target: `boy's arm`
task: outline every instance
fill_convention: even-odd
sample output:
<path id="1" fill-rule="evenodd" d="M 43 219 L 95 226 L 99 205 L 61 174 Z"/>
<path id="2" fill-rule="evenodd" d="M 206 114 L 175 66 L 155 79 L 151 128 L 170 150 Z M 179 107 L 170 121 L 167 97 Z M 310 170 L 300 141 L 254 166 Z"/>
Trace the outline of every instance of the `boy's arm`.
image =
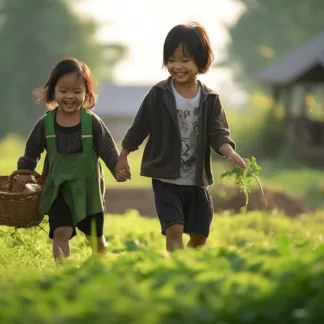
<path id="1" fill-rule="evenodd" d="M 229 126 L 227 121 L 226 114 L 222 106 L 218 96 L 215 98 L 213 98 L 213 103 L 210 108 L 208 117 L 207 121 L 208 125 L 208 136 L 211 147 L 219 154 L 223 156 L 229 157 L 231 155 L 235 153 L 236 145 L 234 141 L 232 140 Z"/>
<path id="2" fill-rule="evenodd" d="M 131 152 L 138 150 L 140 146 L 150 133 L 151 129 L 150 124 L 150 106 L 151 96 L 149 92 L 144 99 L 138 111 L 130 128 L 127 132 L 122 142 L 122 156 L 125 157 Z"/>
<path id="3" fill-rule="evenodd" d="M 234 142 L 231 138 L 231 135 L 225 112 L 217 95 L 215 99 L 214 103 L 211 107 L 210 114 L 208 117 L 208 135 L 212 148 L 219 154 L 223 156 L 227 157 L 229 163 L 232 167 L 237 165 L 244 169 L 246 166 L 244 160 L 235 152 L 236 146 Z"/>
<path id="4" fill-rule="evenodd" d="M 42 117 L 35 125 L 30 134 L 27 140 L 25 147 L 24 155 L 19 158 L 17 164 L 17 169 L 22 169 L 35 170 L 36 166 L 39 161 L 44 150 L 45 144 L 45 130 L 43 121 Z"/>
<path id="5" fill-rule="evenodd" d="M 138 111 L 130 128 L 127 132 L 122 142 L 122 149 L 116 168 L 116 173 L 126 169 L 126 172 L 128 179 L 131 179 L 131 173 L 130 168 L 127 157 L 130 153 L 139 149 L 139 147 L 151 132 L 150 121 L 150 109 L 152 97 L 150 92 L 144 99 Z"/>

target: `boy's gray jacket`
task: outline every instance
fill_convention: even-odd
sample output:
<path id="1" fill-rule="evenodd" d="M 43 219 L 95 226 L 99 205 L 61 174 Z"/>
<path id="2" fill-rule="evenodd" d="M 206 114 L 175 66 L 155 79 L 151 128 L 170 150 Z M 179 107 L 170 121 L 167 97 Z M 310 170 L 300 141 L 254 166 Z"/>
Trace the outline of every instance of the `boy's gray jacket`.
<path id="1" fill-rule="evenodd" d="M 180 177 L 180 172 L 181 150 L 182 146 L 177 114 L 175 99 L 171 87 L 171 76 L 168 79 L 160 82 L 151 88 L 151 89 L 144 99 L 132 124 L 125 136 L 122 142 L 122 147 L 130 152 L 137 150 L 148 136 L 148 140 L 144 150 L 141 166 L 141 175 L 145 177 L 174 179 Z M 196 159 L 196 186 L 205 186 L 212 185 L 214 181 L 211 166 L 211 147 L 218 153 L 219 147 L 225 143 L 229 143 L 235 150 L 235 144 L 231 137 L 229 128 L 225 112 L 220 102 L 218 94 L 206 87 L 203 83 L 199 81 L 201 92 L 198 119 L 198 133 Z"/>

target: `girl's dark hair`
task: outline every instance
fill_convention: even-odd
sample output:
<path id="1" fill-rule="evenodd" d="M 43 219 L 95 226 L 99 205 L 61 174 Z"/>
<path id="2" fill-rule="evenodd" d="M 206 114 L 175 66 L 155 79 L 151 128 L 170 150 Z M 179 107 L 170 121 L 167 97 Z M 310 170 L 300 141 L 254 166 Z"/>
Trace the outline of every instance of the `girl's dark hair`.
<path id="1" fill-rule="evenodd" d="M 50 75 L 48 80 L 43 88 L 37 89 L 33 91 L 33 95 L 37 103 L 41 104 L 45 104 L 50 110 L 56 107 L 55 96 L 55 87 L 58 81 L 63 75 L 71 73 L 76 73 L 78 76 L 83 78 L 85 83 L 86 89 L 86 99 L 83 105 L 84 108 L 91 109 L 95 106 L 96 100 L 96 96 L 94 92 L 95 81 L 88 66 L 84 62 L 80 61 L 73 57 L 68 57 L 59 61 L 54 67 Z"/>
<path id="2" fill-rule="evenodd" d="M 173 54 L 180 44 L 182 47 L 183 51 L 191 57 L 194 61 L 198 68 L 199 73 L 202 74 L 206 73 L 209 69 L 214 57 L 209 38 L 205 28 L 198 23 L 194 22 L 191 22 L 187 24 L 181 24 L 176 26 L 170 30 L 165 40 L 163 50 L 163 66 L 165 67 L 167 64 L 169 59 Z"/>

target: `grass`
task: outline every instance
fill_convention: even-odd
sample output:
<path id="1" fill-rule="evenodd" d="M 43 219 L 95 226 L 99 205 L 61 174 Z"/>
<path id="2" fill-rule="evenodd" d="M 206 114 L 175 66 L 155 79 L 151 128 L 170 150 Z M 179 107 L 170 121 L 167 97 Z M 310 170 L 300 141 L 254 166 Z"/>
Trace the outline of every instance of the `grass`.
<path id="1" fill-rule="evenodd" d="M 207 247 L 200 251 L 185 250 L 169 255 L 164 252 L 164 238 L 159 232 L 158 220 L 141 218 L 135 211 L 124 215 L 106 216 L 105 234 L 110 244 L 107 253 L 100 258 L 92 257 L 83 237 L 79 235 L 72 240 L 72 259 L 57 268 L 51 257 L 51 242 L 43 231 L 36 234 L 35 230 L 20 230 L 20 235 L 0 234 L 0 323 L 140 323 L 144 324 L 161 323 L 165 324 L 182 323 L 255 323 L 260 324 L 321 323 L 324 318 L 322 307 L 324 284 L 324 250 L 323 245 L 324 213 L 303 216 L 296 220 L 287 219 L 281 215 L 273 216 L 256 212 L 230 217 L 226 214 L 215 217 Z"/>

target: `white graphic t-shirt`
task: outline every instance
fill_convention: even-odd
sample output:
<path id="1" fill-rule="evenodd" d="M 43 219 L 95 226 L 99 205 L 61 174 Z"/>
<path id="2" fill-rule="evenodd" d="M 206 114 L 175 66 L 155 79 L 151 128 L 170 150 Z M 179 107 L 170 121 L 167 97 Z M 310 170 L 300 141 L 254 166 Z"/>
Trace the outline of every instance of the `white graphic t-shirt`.
<path id="1" fill-rule="evenodd" d="M 195 185 L 196 160 L 197 143 L 198 131 L 198 115 L 200 96 L 200 87 L 195 97 L 190 99 L 182 97 L 176 90 L 172 80 L 172 87 L 176 102 L 176 106 L 179 125 L 181 137 L 182 146 L 181 159 L 181 177 L 177 179 L 159 179 L 163 181 L 181 185 Z"/>

